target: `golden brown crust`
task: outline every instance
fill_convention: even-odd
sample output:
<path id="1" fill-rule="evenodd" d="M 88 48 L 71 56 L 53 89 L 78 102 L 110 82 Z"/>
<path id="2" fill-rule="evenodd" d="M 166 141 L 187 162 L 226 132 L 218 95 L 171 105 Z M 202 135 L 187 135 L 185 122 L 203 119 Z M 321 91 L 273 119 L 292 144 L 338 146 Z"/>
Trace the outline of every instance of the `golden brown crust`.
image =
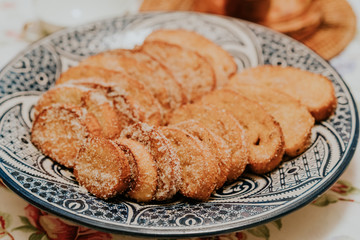
<path id="1" fill-rule="evenodd" d="M 273 169 L 281 162 L 284 151 L 284 142 L 282 130 L 277 122 L 258 104 L 230 90 L 217 90 L 205 96 L 199 101 L 203 104 L 208 105 L 212 105 L 225 110 L 232 114 L 241 125 L 246 130 L 249 150 L 249 164 L 252 171 L 259 174 L 265 173 Z"/>
<path id="2" fill-rule="evenodd" d="M 74 174 L 80 185 L 85 187 L 89 192 L 102 199 L 107 199 L 125 191 L 129 187 L 130 173 L 130 169 L 129 164 L 124 154 L 116 144 L 112 141 L 104 138 L 90 137 L 84 143 L 77 156 L 74 168 Z"/>
<path id="3" fill-rule="evenodd" d="M 78 107 L 69 105 L 52 105 L 42 110 L 34 121 L 31 132 L 31 142 L 44 154 L 48 156 L 57 162 L 69 168 L 73 168 L 77 154 L 85 138 L 91 134 L 96 135 L 101 135 L 101 129 L 96 119 L 91 114 L 87 114 L 84 110 Z"/>
<path id="4" fill-rule="evenodd" d="M 114 138 L 118 137 L 123 127 L 124 127 L 134 122 L 135 117 L 134 116 L 133 106 L 126 101 L 126 96 L 120 95 L 115 92 L 111 88 L 111 86 L 107 86 L 95 83 L 83 83 L 81 86 L 77 81 L 77 85 L 70 84 L 60 85 L 57 86 L 44 93 L 39 100 L 35 107 L 35 118 L 42 109 L 53 104 L 70 104 L 76 106 L 85 108 L 89 114 L 92 114 L 97 120 L 101 127 L 103 136 L 107 138 Z"/>
<path id="5" fill-rule="evenodd" d="M 120 117 L 122 114 L 114 105 L 114 104 L 111 100 L 107 99 L 106 95 L 100 90 L 94 90 L 86 93 L 83 98 L 83 106 L 86 108 L 87 112 L 92 114 L 97 120 L 100 126 L 101 126 L 102 134 L 105 138 L 113 139 L 119 137 L 120 133 L 124 126 L 126 126 Z"/>
<path id="6" fill-rule="evenodd" d="M 179 185 L 180 173 L 179 160 L 176 154 L 171 147 L 169 140 L 167 139 L 159 128 L 154 126 L 150 126 L 144 123 L 139 122 L 124 129 L 121 135 L 121 138 L 128 138 L 139 142 L 145 146 L 155 160 L 158 173 L 158 180 L 157 189 L 155 195 L 154 200 L 161 201 L 169 199 L 173 197 L 177 193 Z"/>
<path id="7" fill-rule="evenodd" d="M 180 166 L 181 180 L 179 190 L 182 195 L 197 200 L 204 201 L 208 199 L 216 186 L 218 170 L 217 171 L 218 166 L 216 160 L 207 146 L 193 136 L 180 129 L 169 127 L 161 127 L 161 129 L 164 134 L 170 141 L 172 146 L 176 151 L 180 161 Z"/>
<path id="8" fill-rule="evenodd" d="M 336 107 L 335 92 L 331 82 L 325 77 L 290 67 L 264 66 L 246 70 L 234 76 L 236 65 L 233 58 L 228 53 L 212 42 L 194 32 L 183 30 L 158 30 L 149 35 L 143 45 L 132 50 L 118 49 L 105 52 L 87 58 L 77 67 L 69 68 L 57 81 L 57 86 L 43 95 L 35 107 L 35 119 L 31 135 L 33 143 L 45 154 L 64 166 L 74 169 L 74 173 L 79 182 L 97 197 L 106 199 L 122 193 L 139 202 L 162 201 L 170 199 L 179 191 L 184 196 L 201 201 L 208 200 L 213 191 L 222 187 L 224 183 L 238 179 L 248 165 L 250 170 L 258 175 L 270 172 L 281 163 L 285 151 L 288 156 L 296 156 L 307 149 L 315 119 L 321 120 L 331 115 Z M 217 85 L 225 88 L 213 91 Z M 231 81 L 223 86 L 231 75 Z"/>
<path id="9" fill-rule="evenodd" d="M 285 153 L 290 156 L 296 156 L 305 151 L 310 142 L 311 130 L 314 125 L 314 119 L 305 106 L 295 99 L 286 94 L 265 86 L 257 84 L 249 84 L 232 81 L 226 88 L 233 90 L 246 97 L 262 105 L 267 112 L 273 116 L 275 120 L 279 123 L 284 135 L 285 147 Z"/>
<path id="10" fill-rule="evenodd" d="M 325 120 L 333 114 L 336 108 L 337 101 L 334 88 L 330 80 L 321 75 L 302 70 L 292 67 L 286 67 L 265 65 L 249 69 L 233 76 L 230 80 L 230 85 L 234 82 L 256 83 L 277 89 L 295 98 L 305 105 L 316 120 L 317 121 Z"/>
<path id="11" fill-rule="evenodd" d="M 117 139 L 115 142 L 120 148 L 124 153 L 129 162 L 131 171 L 131 180 L 129 189 L 126 193 L 127 196 L 139 202 L 147 202 L 152 201 L 156 193 L 158 178 L 156 164 L 154 159 L 142 144 L 136 141 L 129 139 Z"/>
<path id="12" fill-rule="evenodd" d="M 82 80 L 86 79 L 89 80 L 89 79 L 97 81 L 106 83 L 119 81 L 121 83 L 130 84 L 134 81 L 136 85 L 138 81 L 132 78 L 123 72 L 116 71 L 100 67 L 94 66 L 79 65 L 77 66 L 71 67 L 61 74 L 59 78 L 56 81 L 56 85 L 63 84 L 70 81 Z"/>
<path id="13" fill-rule="evenodd" d="M 173 126 L 177 128 L 183 129 L 187 132 L 192 135 L 199 140 L 208 147 L 214 157 L 215 157 L 217 166 L 216 189 L 221 188 L 227 180 L 228 176 L 230 172 L 231 158 L 229 146 L 226 143 L 221 137 L 216 135 L 207 128 L 202 125 L 198 120 L 189 120 L 187 121 L 181 122 Z"/>
<path id="14" fill-rule="evenodd" d="M 216 81 L 214 71 L 212 67 L 204 57 L 195 52 L 180 46 L 161 41 L 146 41 L 143 45 L 139 47 L 140 50 L 145 52 L 166 66 L 173 74 L 181 84 L 189 101 L 193 101 L 199 98 L 206 93 L 214 89 L 216 85 Z"/>
<path id="15" fill-rule="evenodd" d="M 249 155 L 248 150 L 246 133 L 235 118 L 231 114 L 226 111 L 209 106 L 205 106 L 200 104 L 188 104 L 174 111 L 169 120 L 169 124 L 175 124 L 192 119 L 197 120 L 205 127 L 207 128 L 215 134 L 223 138 L 228 145 L 230 150 L 231 160 L 229 168 L 229 173 L 226 180 L 230 182 L 235 180 L 244 172 L 248 162 Z"/>
<path id="16" fill-rule="evenodd" d="M 69 69 L 65 72 L 61 74 L 60 78 L 56 82 L 57 85 L 70 82 L 75 85 L 80 85 L 86 83 L 90 83 L 109 84 L 113 86 L 125 95 L 128 103 L 131 104 L 133 109 L 139 113 L 135 115 L 139 116 L 139 120 L 151 124 L 160 125 L 162 121 L 162 117 L 159 103 L 152 94 L 148 88 L 144 86 L 144 84 L 130 77 L 126 74 L 122 72 L 118 72 L 103 68 L 92 66 L 77 66 Z"/>
<path id="17" fill-rule="evenodd" d="M 237 66 L 233 57 L 227 52 L 219 46 L 213 42 L 201 35 L 197 33 L 183 29 L 171 30 L 160 29 L 152 32 L 144 41 L 153 41 L 157 40 L 164 41 L 184 47 L 194 51 L 205 57 L 214 68 L 216 77 L 217 87 L 221 87 L 228 81 L 228 77 L 234 74 L 237 70 Z"/>
<path id="18" fill-rule="evenodd" d="M 171 111 L 186 102 L 186 98 L 180 85 L 168 69 L 150 56 L 137 50 L 116 49 L 118 50 L 107 51 L 90 57 L 82 61 L 80 65 L 94 66 L 122 72 L 139 81 L 149 88 L 162 107 L 165 112 Z"/>
<path id="19" fill-rule="evenodd" d="M 36 118 L 41 111 L 45 108 L 51 105 L 56 104 L 69 104 L 77 106 L 82 106 L 83 102 L 82 100 L 84 96 L 87 92 L 92 90 L 89 88 L 71 85 L 62 85 L 64 86 L 54 87 L 52 88 L 42 94 L 34 108 L 34 117 Z"/>

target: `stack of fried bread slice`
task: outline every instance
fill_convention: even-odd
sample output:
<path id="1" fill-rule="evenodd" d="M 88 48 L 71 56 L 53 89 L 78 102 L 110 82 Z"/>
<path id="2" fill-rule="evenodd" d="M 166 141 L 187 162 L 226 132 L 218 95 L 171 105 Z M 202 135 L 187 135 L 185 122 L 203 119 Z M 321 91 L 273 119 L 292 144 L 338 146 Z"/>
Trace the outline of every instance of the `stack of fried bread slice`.
<path id="1" fill-rule="evenodd" d="M 186 97 L 180 84 L 171 72 L 162 64 L 144 52 L 139 50 L 135 50 L 117 49 L 95 55 L 83 60 L 80 64 L 80 66 L 93 66 L 123 72 L 129 76 L 143 83 L 153 94 L 159 102 L 164 112 L 166 113 L 178 107 L 186 102 Z"/>
<path id="2" fill-rule="evenodd" d="M 212 66 L 215 72 L 216 77 L 216 81 L 217 87 L 221 87 L 227 83 L 229 77 L 236 73 L 237 67 L 233 57 L 226 51 L 208 39 L 199 34 L 189 31 L 183 29 L 171 30 L 167 30 L 161 29 L 153 32 L 147 37 L 145 41 L 162 41 L 184 47 L 188 49 L 196 52 L 202 56 L 204 56 Z"/>
<path id="3" fill-rule="evenodd" d="M 247 138 L 246 138 L 249 154 L 249 164 L 251 169 L 256 173 L 263 174 L 273 169 L 281 162 L 284 151 L 284 143 L 282 131 L 278 123 L 274 120 L 272 116 L 265 111 L 259 104 L 235 92 L 228 90 L 217 90 L 203 97 L 200 102 L 202 104 L 214 106 L 227 111 L 235 117 L 235 118 L 245 130 Z"/>
<path id="4" fill-rule="evenodd" d="M 126 96 L 126 100 L 131 106 L 134 115 L 137 119 L 139 121 L 147 122 L 151 124 L 157 125 L 161 124 L 163 116 L 161 114 L 161 110 L 159 102 L 145 85 L 139 81 L 129 76 L 122 72 L 114 71 L 98 67 L 82 66 L 77 66 L 69 69 L 65 72 L 61 74 L 60 78 L 56 80 L 56 85 L 58 85 L 70 82 L 72 84 L 81 85 L 93 83 L 107 84 L 115 86 L 119 92 Z"/>
<path id="5" fill-rule="evenodd" d="M 207 145 L 192 135 L 181 129 L 172 127 L 162 127 L 161 129 L 166 137 L 170 140 L 171 146 L 176 152 L 178 156 L 180 165 L 180 177 L 179 190 L 181 194 L 192 199 L 203 200 L 207 200 L 216 187 L 218 171 L 218 165 L 217 160 L 213 155 Z"/>
<path id="6" fill-rule="evenodd" d="M 181 129 L 185 129 L 185 131 L 192 135 L 199 140 L 206 146 L 208 147 L 212 155 L 215 159 L 216 167 L 216 172 L 215 176 L 216 184 L 216 189 L 220 188 L 224 185 L 227 180 L 227 176 L 229 176 L 230 169 L 231 165 L 231 161 L 230 150 L 224 139 L 210 131 L 209 129 L 202 125 L 199 121 L 195 120 L 189 120 L 185 121 L 173 126 Z M 246 156 L 246 154 L 243 155 Z"/>
<path id="7" fill-rule="evenodd" d="M 229 171 L 226 177 L 228 181 L 232 181 L 238 178 L 243 173 L 248 162 L 248 156 L 247 137 L 242 126 L 238 122 L 233 115 L 227 112 L 223 109 L 214 108 L 209 106 L 203 106 L 199 104 L 188 104 L 174 111 L 170 118 L 169 123 L 171 125 L 177 125 L 185 121 L 192 120 L 198 120 L 202 126 L 225 141 L 225 148 L 227 153 L 230 154 L 230 160 L 228 164 Z"/>
<path id="8" fill-rule="evenodd" d="M 207 201 L 213 192 L 236 180 L 246 171 L 262 174 L 272 171 L 282 162 L 284 154 L 292 158 L 304 152 L 310 144 L 311 130 L 315 122 L 328 118 L 336 109 L 336 99 L 331 81 L 322 76 L 290 67 L 262 66 L 246 70 L 236 74 L 236 64 L 231 55 L 211 41 L 196 33 L 184 30 L 157 30 L 147 37 L 144 44 L 133 49 L 115 49 L 86 58 L 77 66 L 68 69 L 56 80 L 56 85 L 42 95 L 34 109 L 34 121 L 31 135 L 33 144 L 55 161 L 73 170 L 80 185 L 99 198 L 107 199 L 122 194 L 128 198 L 138 202 L 163 201 L 171 199 L 178 193 L 185 197 L 200 201 Z"/>
<path id="9" fill-rule="evenodd" d="M 248 98 L 258 103 L 269 113 L 273 116 L 274 120 L 278 122 L 283 132 L 285 145 L 285 153 L 289 156 L 296 156 L 307 148 L 310 142 L 311 130 L 314 124 L 314 119 L 305 106 L 291 96 L 274 89 L 261 85 L 243 83 L 239 84 L 233 83 L 225 87 L 232 90 L 233 90 Z"/>
<path id="10" fill-rule="evenodd" d="M 141 47 L 140 49 L 152 56 L 162 63 L 172 71 L 174 75 L 182 85 L 188 100 L 193 101 L 201 97 L 215 88 L 216 82 L 214 71 L 207 59 L 195 52 L 184 48 L 180 46 L 160 41 L 146 41 Z"/>
<path id="11" fill-rule="evenodd" d="M 228 86 L 231 87 L 243 83 L 254 83 L 273 88 L 289 95 L 301 102 L 309 111 L 312 114 L 316 121 L 321 121 L 326 119 L 331 116 L 335 109 L 337 104 L 334 87 L 329 79 L 321 75 L 313 73 L 296 68 L 291 67 L 271 66 L 265 65 L 243 71 L 231 77 Z"/>
<path id="12" fill-rule="evenodd" d="M 44 154 L 50 157 L 57 162 L 69 168 L 73 168 L 78 152 L 86 138 L 91 135 L 97 136 L 101 135 L 101 130 L 99 125 L 94 116 L 88 113 L 79 107 L 71 105 L 62 105 L 52 105 L 45 109 L 38 115 L 33 124 L 31 139 L 34 145 L 38 147 Z"/>

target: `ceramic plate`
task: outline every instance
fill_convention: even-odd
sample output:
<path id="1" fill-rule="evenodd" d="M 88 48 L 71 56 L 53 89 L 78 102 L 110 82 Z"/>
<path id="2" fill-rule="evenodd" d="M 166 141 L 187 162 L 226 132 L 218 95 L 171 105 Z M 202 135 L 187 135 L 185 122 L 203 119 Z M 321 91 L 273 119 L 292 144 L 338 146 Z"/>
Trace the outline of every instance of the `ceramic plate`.
<path id="1" fill-rule="evenodd" d="M 358 118 L 354 101 L 348 88 L 336 71 L 324 60 L 303 45 L 289 38 L 257 25 L 233 19 L 201 14 L 177 12 L 179 13 L 143 14 L 109 19 L 58 32 L 32 45 L 20 54 L 3 69 L 0 74 L 0 175 L 6 185 L 22 197 L 39 208 L 78 223 L 104 231 L 142 236 L 182 237 L 211 235 L 244 229 L 276 219 L 301 207 L 313 200 L 331 186 L 348 164 L 354 152 L 358 137 Z M 112 48 L 131 48 L 142 41 L 152 30 L 160 28 L 176 29 L 181 28 L 195 31 L 214 41 L 232 54 L 236 59 L 240 71 L 245 68 L 265 64 L 292 66 L 324 75 L 333 81 L 338 101 L 338 105 L 335 115 L 326 121 L 316 124 L 313 130 L 311 147 L 303 154 L 282 164 L 274 171 L 265 175 L 245 174 L 236 182 L 221 189 L 214 194 L 209 201 L 201 203 L 189 202 L 179 196 L 170 202 L 158 204 L 139 204 L 120 197 L 109 201 L 97 199 L 79 187 L 71 171 L 57 164 L 43 155 L 30 142 L 30 131 L 33 119 L 33 107 L 41 93 L 53 86 L 56 78 L 70 66 L 76 65 L 84 57 Z"/>

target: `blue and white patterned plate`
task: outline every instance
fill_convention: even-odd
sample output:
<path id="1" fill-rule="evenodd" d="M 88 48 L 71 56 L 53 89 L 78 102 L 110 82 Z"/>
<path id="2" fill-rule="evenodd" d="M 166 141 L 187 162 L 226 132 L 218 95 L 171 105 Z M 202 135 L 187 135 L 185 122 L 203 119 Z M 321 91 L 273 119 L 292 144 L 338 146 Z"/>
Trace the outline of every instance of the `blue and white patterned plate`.
<path id="1" fill-rule="evenodd" d="M 341 174 L 352 158 L 358 139 L 358 120 L 356 106 L 348 88 L 339 75 L 327 62 L 303 45 L 283 35 L 271 31 L 263 27 L 234 19 L 201 14 L 176 12 L 178 13 L 153 13 L 115 18 L 64 30 L 43 39 L 29 47 L 8 64 L 0 73 L 0 175 L 6 185 L 26 200 L 44 210 L 81 224 L 105 231 L 142 236 L 182 237 L 210 235 L 244 229 L 273 220 L 293 211 L 310 202 L 327 189 Z M 85 57 L 112 48 L 129 48 L 141 43 L 146 35 L 157 28 L 182 28 L 196 31 L 220 45 L 235 56 L 240 71 L 245 68 L 262 64 L 285 65 L 293 66 L 322 74 L 331 79 L 335 87 L 338 105 L 335 115 L 328 120 L 317 124 L 313 130 L 311 147 L 303 154 L 282 164 L 274 171 L 265 175 L 245 174 L 236 182 L 221 189 L 213 195 L 209 201 L 201 203 L 189 202 L 179 196 L 172 201 L 159 204 L 139 204 L 120 197 L 107 201 L 95 198 L 78 185 L 70 171 L 44 156 L 30 143 L 30 132 L 32 121 L 32 110 L 40 94 L 50 88 L 59 74 Z"/>

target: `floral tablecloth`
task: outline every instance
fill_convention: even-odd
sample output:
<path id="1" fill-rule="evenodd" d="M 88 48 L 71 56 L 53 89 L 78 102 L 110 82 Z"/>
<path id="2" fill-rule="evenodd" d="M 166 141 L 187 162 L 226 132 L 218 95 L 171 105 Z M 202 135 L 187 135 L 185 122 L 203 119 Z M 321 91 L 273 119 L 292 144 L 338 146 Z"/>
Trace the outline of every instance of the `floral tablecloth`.
<path id="1" fill-rule="evenodd" d="M 359 221 L 360 217 L 360 164 L 358 160 L 360 156 L 360 151 L 357 150 L 349 166 L 339 180 L 324 194 L 307 206 L 288 215 L 276 221 L 250 229 L 235 233 L 201 239 L 318 239 L 341 240 L 360 239 L 360 233 Z M 80 226 L 51 215 L 36 208 L 19 197 L 0 183 L 0 239 L 29 239 L 34 240 L 59 239 L 136 239 L 132 237 L 116 235 L 100 232 Z M 33 0 L 0 0 L 0 67 L 2 67 L 20 51 L 30 43 L 24 39 L 23 31 L 24 23 L 36 20 L 33 8 Z M 354 95 L 356 101 L 360 106 L 360 23 L 355 38 L 347 48 L 341 54 L 330 61 L 335 68 L 343 77 L 348 84 Z M 349 0 L 349 1 L 360 20 L 360 0 Z"/>

